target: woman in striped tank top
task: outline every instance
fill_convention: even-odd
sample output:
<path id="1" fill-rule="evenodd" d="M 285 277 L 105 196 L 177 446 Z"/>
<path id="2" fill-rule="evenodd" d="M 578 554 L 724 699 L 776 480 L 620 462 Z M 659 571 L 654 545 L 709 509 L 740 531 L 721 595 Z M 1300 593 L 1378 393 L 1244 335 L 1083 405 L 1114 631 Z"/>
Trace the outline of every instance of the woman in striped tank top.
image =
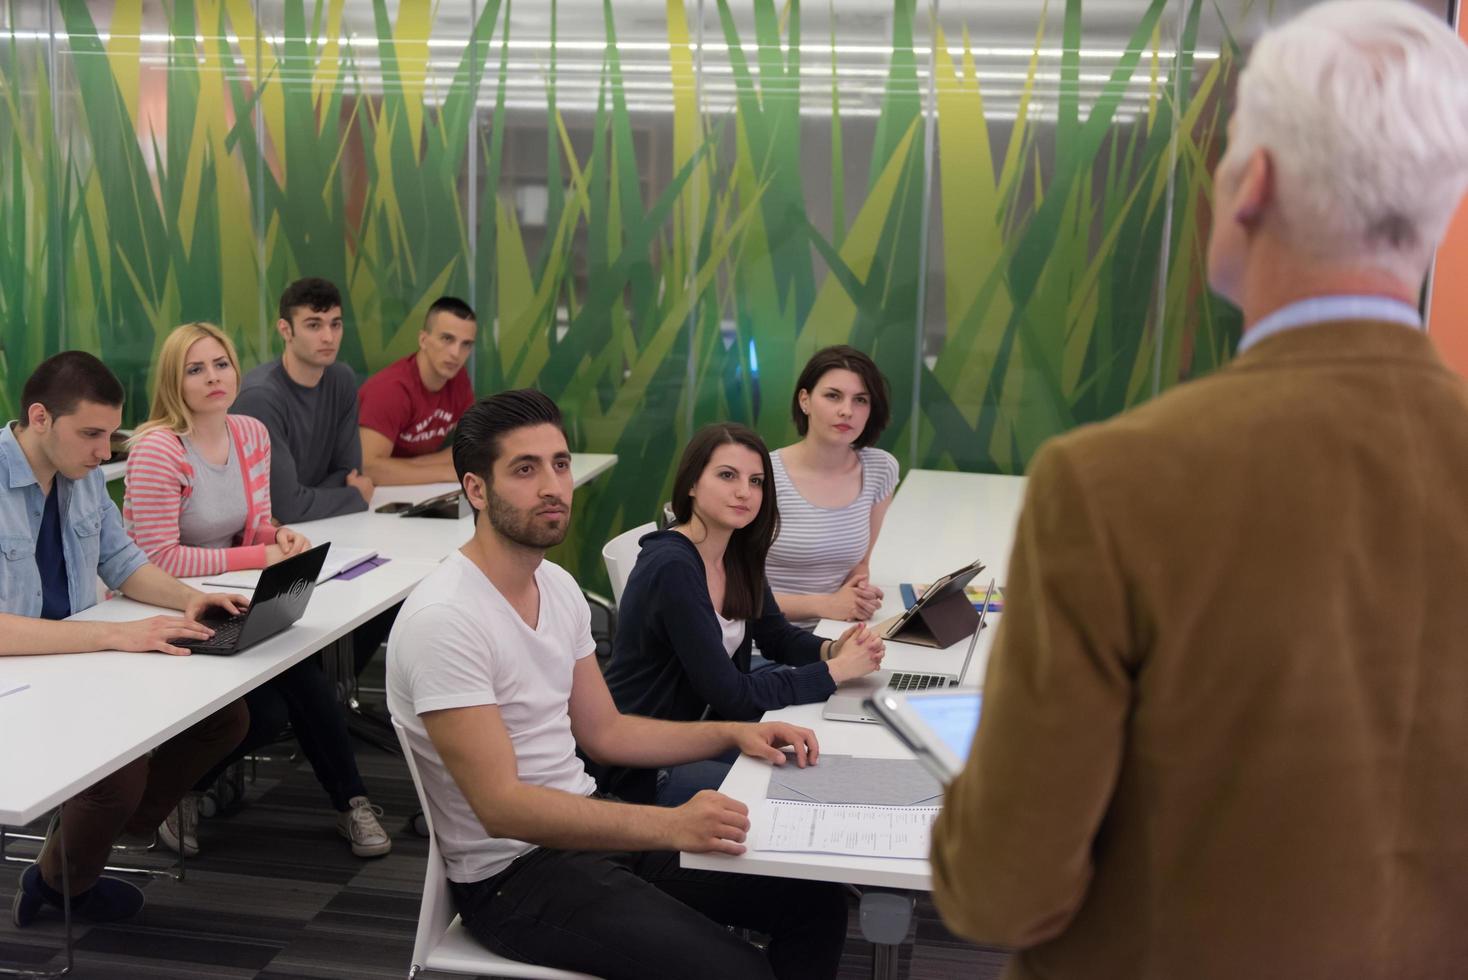
<path id="1" fill-rule="evenodd" d="M 881 605 L 884 593 L 870 582 L 869 561 L 898 480 L 898 463 L 892 455 L 873 446 L 891 417 L 887 382 L 869 355 L 841 344 L 817 351 L 800 373 L 792 401 L 792 417 L 803 440 L 772 453 L 774 483 L 780 514 L 780 528 L 766 559 L 766 575 L 782 612 L 794 623 L 811 629 L 820 618 L 866 622 Z"/>
<path id="2" fill-rule="evenodd" d="M 270 512 L 270 439 L 264 424 L 251 417 L 228 414 L 238 392 L 241 373 L 233 343 L 216 325 L 199 322 L 177 326 L 160 347 L 150 416 L 130 440 L 123 513 L 128 532 L 153 563 L 175 576 L 206 576 L 233 570 L 265 567 L 307 550 L 311 543 L 299 532 L 275 525 Z M 382 812 L 370 804 L 351 748 L 343 712 L 317 658 L 308 658 L 246 694 L 251 724 L 241 744 L 195 787 L 206 790 L 229 765 L 247 752 L 277 740 L 287 721 L 338 812 L 338 830 L 359 857 L 386 854 L 392 845 L 377 818 Z M 197 797 L 190 795 L 158 830 L 164 845 L 190 856 L 197 853 Z"/>

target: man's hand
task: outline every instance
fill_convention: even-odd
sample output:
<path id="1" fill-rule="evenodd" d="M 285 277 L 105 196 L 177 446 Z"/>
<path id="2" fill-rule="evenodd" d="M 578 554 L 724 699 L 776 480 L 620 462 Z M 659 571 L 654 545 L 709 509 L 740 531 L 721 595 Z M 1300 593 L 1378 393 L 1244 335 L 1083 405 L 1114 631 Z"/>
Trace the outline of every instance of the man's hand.
<path id="1" fill-rule="evenodd" d="M 144 652 L 155 651 L 177 656 L 186 656 L 191 652 L 186 648 L 176 646 L 168 641 L 179 639 L 208 639 L 214 632 L 192 618 L 160 615 L 126 623 L 107 624 L 107 639 L 116 649 L 132 652 Z"/>
<path id="2" fill-rule="evenodd" d="M 346 484 L 357 489 L 366 503 L 370 504 L 375 489 L 373 481 L 364 474 L 360 474 L 358 470 L 354 468 L 349 471 L 345 479 Z"/>
<path id="3" fill-rule="evenodd" d="M 736 855 L 745 852 L 743 844 L 750 826 L 747 806 L 714 790 L 702 790 L 686 803 L 676 808 L 656 812 L 665 813 L 669 823 L 669 847 L 676 850 L 697 853 L 723 853 Z"/>
<path id="4" fill-rule="evenodd" d="M 183 618 L 198 622 L 211 610 L 217 609 L 228 615 L 235 615 L 243 612 L 249 607 L 250 601 L 245 595 L 230 593 L 213 593 L 196 591 L 183 610 Z M 205 633 L 206 637 L 212 634 L 212 630 Z"/>
<path id="5" fill-rule="evenodd" d="M 833 680 L 837 683 L 863 676 L 878 670 L 885 655 L 885 644 L 878 634 L 863 623 L 849 628 L 832 645 L 828 666 Z"/>
<path id="6" fill-rule="evenodd" d="M 816 763 L 819 755 L 819 748 L 816 736 L 812 730 L 784 722 L 764 722 L 751 724 L 735 723 L 734 744 L 745 755 L 763 759 L 775 765 L 783 765 L 787 762 L 785 749 L 790 748 L 798 767 L 803 768 Z"/>
<path id="7" fill-rule="evenodd" d="M 882 591 L 869 583 L 865 576 L 845 582 L 838 591 L 827 597 L 827 618 L 845 621 L 866 621 L 880 608 L 883 597 Z"/>

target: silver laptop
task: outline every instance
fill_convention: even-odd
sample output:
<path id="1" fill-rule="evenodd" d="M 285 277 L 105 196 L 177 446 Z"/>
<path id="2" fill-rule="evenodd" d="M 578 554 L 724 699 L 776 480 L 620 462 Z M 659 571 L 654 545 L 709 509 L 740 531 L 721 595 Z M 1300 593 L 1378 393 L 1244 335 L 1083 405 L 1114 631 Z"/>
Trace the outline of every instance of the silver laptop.
<path id="1" fill-rule="evenodd" d="M 878 691 L 886 689 L 908 693 L 958 686 L 968 669 L 980 635 L 985 627 L 990 603 L 996 589 L 995 580 L 991 580 L 981 606 L 979 621 L 971 637 L 964 661 L 956 675 L 925 672 L 879 670 L 867 676 L 843 683 L 826 703 L 821 715 L 826 720 L 871 723 L 882 722 L 864 703 Z"/>

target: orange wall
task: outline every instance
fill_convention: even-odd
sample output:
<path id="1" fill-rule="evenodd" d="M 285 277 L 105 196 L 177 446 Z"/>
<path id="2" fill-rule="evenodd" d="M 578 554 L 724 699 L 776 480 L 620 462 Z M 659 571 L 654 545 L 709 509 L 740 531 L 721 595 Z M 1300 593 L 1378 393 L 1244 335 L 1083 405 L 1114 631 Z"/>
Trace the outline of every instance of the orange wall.
<path id="1" fill-rule="evenodd" d="M 1468 200 L 1460 207 L 1447 236 L 1437 255 L 1428 318 L 1429 332 L 1446 361 L 1462 374 L 1468 375 Z M 1468 43 L 1468 20 L 1460 6 L 1458 31 Z"/>

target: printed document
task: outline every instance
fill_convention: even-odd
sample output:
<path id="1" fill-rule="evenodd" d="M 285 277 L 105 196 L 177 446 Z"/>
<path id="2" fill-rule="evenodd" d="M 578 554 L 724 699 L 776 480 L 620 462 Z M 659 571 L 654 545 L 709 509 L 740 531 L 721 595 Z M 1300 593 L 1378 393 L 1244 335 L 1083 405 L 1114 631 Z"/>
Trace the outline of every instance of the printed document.
<path id="1" fill-rule="evenodd" d="M 753 830 L 753 847 L 763 850 L 924 859 L 929 856 L 931 826 L 941 809 L 936 806 L 885 806 L 829 804 L 767 798 L 759 808 Z"/>

